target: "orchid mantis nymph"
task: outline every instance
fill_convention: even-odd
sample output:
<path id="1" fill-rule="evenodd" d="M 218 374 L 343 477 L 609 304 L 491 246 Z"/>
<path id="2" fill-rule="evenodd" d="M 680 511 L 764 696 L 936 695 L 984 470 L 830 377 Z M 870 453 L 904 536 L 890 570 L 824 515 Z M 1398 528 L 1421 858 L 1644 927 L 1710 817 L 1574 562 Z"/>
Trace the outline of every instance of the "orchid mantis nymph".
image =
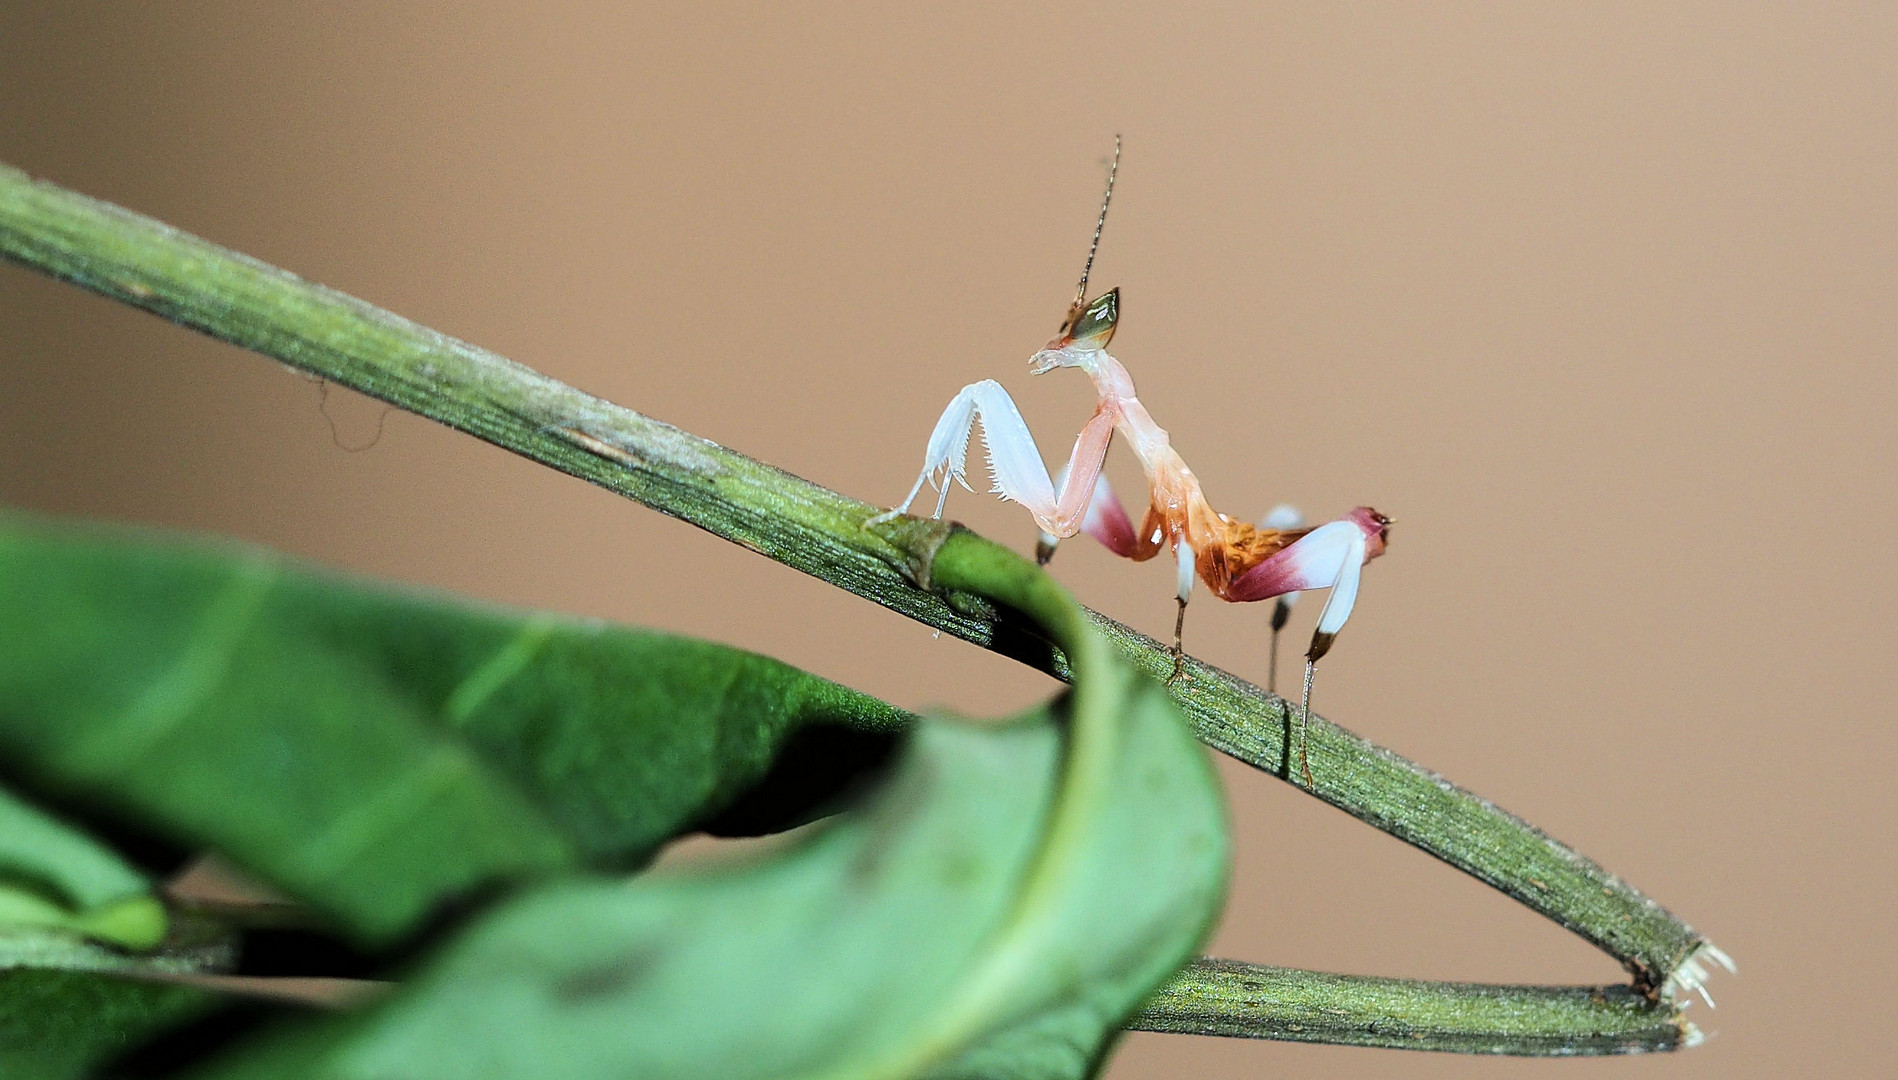
<path id="1" fill-rule="evenodd" d="M 1176 678 L 1182 663 L 1183 616 L 1196 577 L 1220 598 L 1237 603 L 1264 600 L 1316 589 L 1331 589 L 1308 651 L 1301 719 L 1307 718 L 1315 663 L 1326 654 L 1354 608 L 1363 564 L 1385 552 L 1391 520 L 1366 506 L 1318 528 L 1257 528 L 1212 510 L 1192 472 L 1136 396 L 1130 374 L 1106 350 L 1119 310 L 1116 290 L 1073 313 L 1060 334 L 1031 359 L 1031 374 L 1076 367 L 1093 379 L 1098 399 L 1096 412 L 1083 428 L 1058 481 L 1049 475 L 1038 446 L 1005 388 L 991 379 L 965 387 L 945 411 L 930 438 L 923 469 L 903 503 L 874 520 L 887 520 L 907 510 L 927 482 L 940 490 L 934 516 L 942 515 L 951 481 L 966 483 L 966 448 L 975 421 L 981 422 L 995 494 L 1028 508 L 1043 534 L 1039 554 L 1045 563 L 1057 541 L 1084 531 L 1116 554 L 1139 562 L 1170 551 L 1177 569 Z M 1138 530 L 1101 472 L 1109 442 L 1117 430 L 1139 459 L 1149 480 L 1149 503 Z"/>
<path id="2" fill-rule="evenodd" d="M 1252 526 L 1212 510 L 1192 472 L 1137 397 L 1131 375 L 1106 349 L 1115 331 L 1121 304 L 1117 289 L 1085 303 L 1086 271 L 1058 335 L 1030 358 L 1030 373 L 1037 376 L 1059 368 L 1077 368 L 1093 380 L 1098 409 L 1080 431 L 1065 467 L 1051 478 L 1037 444 L 1005 388 L 991 379 L 966 386 L 952 401 L 933 429 L 920 475 L 901 505 L 870 520 L 873 525 L 906 511 L 927 482 L 940 491 L 934 516 L 942 516 L 951 480 L 966 486 L 966 449 L 974 423 L 981 421 L 994 493 L 1025 506 L 1042 532 L 1037 556 L 1045 564 L 1059 540 L 1084 531 L 1115 553 L 1138 562 L 1169 552 L 1176 567 L 1177 603 L 1172 681 L 1183 672 L 1182 622 L 1196 577 L 1225 601 L 1258 601 L 1316 589 L 1330 589 L 1307 655 L 1301 725 L 1308 723 L 1310 694 L 1316 662 L 1326 654 L 1354 607 L 1363 565 L 1384 552 L 1391 520 L 1365 506 L 1318 528 Z M 1141 463 L 1149 482 L 1149 503 L 1138 530 L 1101 472 L 1114 433 L 1119 432 Z M 1307 760 L 1302 766 L 1308 788 L 1312 779 Z"/>

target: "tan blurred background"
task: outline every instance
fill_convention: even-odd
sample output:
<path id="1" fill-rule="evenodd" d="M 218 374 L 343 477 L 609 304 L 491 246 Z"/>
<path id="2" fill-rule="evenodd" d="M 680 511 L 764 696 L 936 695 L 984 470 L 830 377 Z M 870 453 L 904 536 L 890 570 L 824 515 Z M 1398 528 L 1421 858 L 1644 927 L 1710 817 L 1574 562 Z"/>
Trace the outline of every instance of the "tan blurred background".
<path id="1" fill-rule="evenodd" d="M 1092 404 L 1079 375 L 1029 380 L 1024 360 L 1057 324 L 1080 264 L 1114 131 L 1127 151 L 1095 281 L 1125 289 L 1118 353 L 1221 509 L 1252 517 L 1284 499 L 1326 516 L 1366 501 L 1401 521 L 1317 687 L 1320 710 L 1515 810 L 1623 875 L 1712 935 L 1742 966 L 1691 1013 L 1712 1041 L 1677 1057 L 1550 1063 L 1141 1035 L 1128 1038 L 1110 1076 L 1864 1076 L 1890 1069 L 1894 771 L 1894 348 L 1898 346 L 1898 5 L 1651 4 L 1101 5 L 790 6 L 13 4 L 0 8 L 0 159 L 250 252 L 853 495 L 886 502 L 908 487 L 935 415 L 962 384 L 992 375 L 1015 392 L 1045 448 L 1063 449 Z M 17 269 L 0 266 L 0 498 L 10 504 L 228 533 L 377 575 L 696 634 L 764 651 L 906 705 L 998 715 L 1050 692 L 1048 681 L 659 515 L 404 414 L 370 448 L 382 407 L 297 374 Z M 1539 982 L 1616 980 L 1608 958 L 1455 872 L 1263 775 L 1226 763 L 1241 853 L 1217 953 L 1270 963 L 1399 976 Z M 1159 635 L 1171 629 L 1170 573 L 1073 542 L 1054 568 L 1084 601 Z M 1200 599 L 1186 628 L 1192 651 L 1263 680 L 1269 609 Z M 1027 551 L 1032 527 L 1019 509 L 962 494 L 951 513 Z"/>

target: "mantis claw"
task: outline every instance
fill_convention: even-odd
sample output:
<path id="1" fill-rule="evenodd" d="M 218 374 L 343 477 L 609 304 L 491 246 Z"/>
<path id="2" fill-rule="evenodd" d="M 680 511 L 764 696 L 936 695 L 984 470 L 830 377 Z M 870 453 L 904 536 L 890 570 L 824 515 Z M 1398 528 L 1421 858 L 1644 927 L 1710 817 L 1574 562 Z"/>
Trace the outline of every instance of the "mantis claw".
<path id="1" fill-rule="evenodd" d="M 1174 645 L 1168 650 L 1173 662 L 1171 670 L 1165 681 L 1165 685 L 1170 688 L 1185 675 L 1184 665 L 1185 655 L 1177 636 Z"/>
<path id="2" fill-rule="evenodd" d="M 1036 561 L 1038 566 L 1046 566 L 1051 560 L 1055 553 L 1059 540 L 1060 539 L 1045 531 L 1041 531 L 1038 536 L 1036 548 Z"/>

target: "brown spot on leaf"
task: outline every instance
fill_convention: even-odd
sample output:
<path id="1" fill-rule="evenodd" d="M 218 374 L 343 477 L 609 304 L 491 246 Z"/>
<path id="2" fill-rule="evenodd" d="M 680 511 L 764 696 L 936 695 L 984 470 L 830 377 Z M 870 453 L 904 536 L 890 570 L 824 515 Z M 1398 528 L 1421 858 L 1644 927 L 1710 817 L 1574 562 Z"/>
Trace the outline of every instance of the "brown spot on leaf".
<path id="1" fill-rule="evenodd" d="M 618 995 L 635 983 L 652 965 L 659 950 L 648 948 L 612 958 L 598 965 L 563 975 L 553 982 L 552 991 L 557 999 L 571 1004 Z"/>

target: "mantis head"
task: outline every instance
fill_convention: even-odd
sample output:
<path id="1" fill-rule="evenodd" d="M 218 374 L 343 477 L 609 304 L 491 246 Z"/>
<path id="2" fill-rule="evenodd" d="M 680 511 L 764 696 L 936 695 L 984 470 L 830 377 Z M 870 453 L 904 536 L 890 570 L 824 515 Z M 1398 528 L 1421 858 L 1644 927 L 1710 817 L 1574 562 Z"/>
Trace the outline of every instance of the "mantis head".
<path id="1" fill-rule="evenodd" d="M 1031 374 L 1039 375 L 1058 367 L 1080 366 L 1095 353 L 1104 350 L 1114 334 L 1117 324 L 1119 305 L 1118 289 L 1114 288 L 1086 305 L 1077 300 L 1070 308 L 1057 335 L 1031 358 Z"/>
<path id="2" fill-rule="evenodd" d="M 1114 187 L 1121 150 L 1121 138 L 1117 133 L 1103 200 L 1086 261 L 1072 303 L 1057 335 L 1031 358 L 1031 374 L 1039 375 L 1058 367 L 1082 367 L 1092 371 L 1090 361 L 1106 348 L 1116 329 L 1119 306 L 1118 288 L 1114 288 L 1091 302 L 1085 302 L 1088 283 Z"/>

